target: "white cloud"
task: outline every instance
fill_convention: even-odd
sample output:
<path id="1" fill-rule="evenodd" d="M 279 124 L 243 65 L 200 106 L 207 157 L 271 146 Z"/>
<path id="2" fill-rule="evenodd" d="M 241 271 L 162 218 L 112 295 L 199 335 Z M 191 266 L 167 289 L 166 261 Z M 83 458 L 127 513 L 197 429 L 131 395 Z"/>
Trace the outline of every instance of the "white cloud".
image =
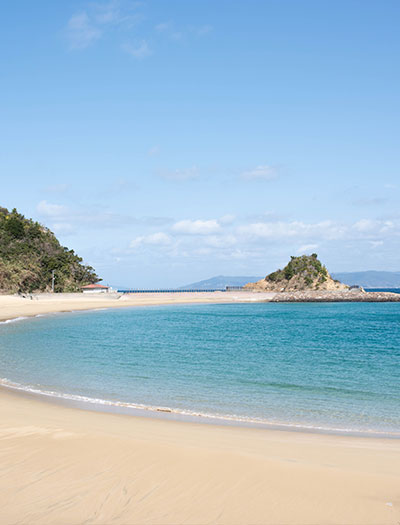
<path id="1" fill-rule="evenodd" d="M 167 180 L 178 181 L 184 181 L 199 178 L 199 172 L 197 167 L 193 165 L 193 167 L 181 170 L 177 169 L 178 170 L 159 172 L 158 176 Z"/>
<path id="2" fill-rule="evenodd" d="M 317 249 L 319 245 L 317 244 L 307 244 L 300 246 L 297 251 L 298 254 L 309 254 Z"/>
<path id="3" fill-rule="evenodd" d="M 212 219 L 210 220 L 182 220 L 177 222 L 172 226 L 172 230 L 177 233 L 183 234 L 202 235 L 207 235 L 215 233 L 221 231 L 221 226 L 217 220 Z"/>
<path id="4" fill-rule="evenodd" d="M 68 213 L 68 209 L 66 206 L 55 204 L 48 203 L 46 200 L 42 200 L 37 206 L 38 213 L 44 216 L 50 217 L 54 218 L 64 216 Z"/>
<path id="5" fill-rule="evenodd" d="M 331 221 L 323 221 L 319 223 L 309 224 L 299 221 L 286 222 L 280 221 L 274 222 L 253 223 L 249 225 L 241 226 L 238 231 L 243 235 L 246 235 L 257 238 L 276 239 L 287 237 L 305 237 L 315 235 L 323 235 L 329 238 L 340 238 L 343 234 L 343 228 Z"/>
<path id="6" fill-rule="evenodd" d="M 277 172 L 275 168 L 271 166 L 265 165 L 261 165 L 251 170 L 246 171 L 241 174 L 241 178 L 245 180 L 262 180 L 269 181 L 277 178 Z"/>
<path id="7" fill-rule="evenodd" d="M 131 44 L 123 44 L 122 49 L 128 53 L 128 54 L 136 59 L 143 59 L 151 55 L 152 53 L 151 49 L 149 48 L 148 43 L 144 40 L 143 40 L 136 45 L 135 46 Z"/>
<path id="8" fill-rule="evenodd" d="M 395 228 L 394 222 L 387 220 L 384 221 L 380 220 L 362 219 L 358 221 L 353 225 L 354 230 L 366 234 L 373 234 L 371 235 L 381 234 L 389 232 Z"/>
<path id="9" fill-rule="evenodd" d="M 169 235 L 163 232 L 156 232 L 158 233 L 151 234 L 146 237 L 146 242 L 147 244 L 158 245 L 167 245 L 171 244 L 171 239 Z"/>
<path id="10" fill-rule="evenodd" d="M 89 46 L 101 37 L 102 33 L 100 29 L 92 24 L 86 12 L 84 12 L 73 15 L 68 22 L 67 27 L 67 37 L 69 41 L 71 49 L 82 49 Z"/>
<path id="11" fill-rule="evenodd" d="M 171 237 L 167 234 L 163 232 L 158 232 L 144 236 L 137 237 L 131 241 L 130 246 L 133 250 L 143 245 L 162 246 L 166 246 L 170 245 L 172 241 Z"/>
<path id="12" fill-rule="evenodd" d="M 248 240 L 266 239 L 275 240 L 286 239 L 290 238 L 306 241 L 301 248 L 310 250 L 314 249 L 313 245 L 320 241 L 370 239 L 375 241 L 384 236 L 400 235 L 399 226 L 400 225 L 388 220 L 380 220 L 362 219 L 352 224 L 343 224 L 328 220 L 315 223 L 307 223 L 300 221 L 293 221 L 289 222 L 277 221 L 259 222 L 240 226 L 237 231 L 240 235 Z"/>

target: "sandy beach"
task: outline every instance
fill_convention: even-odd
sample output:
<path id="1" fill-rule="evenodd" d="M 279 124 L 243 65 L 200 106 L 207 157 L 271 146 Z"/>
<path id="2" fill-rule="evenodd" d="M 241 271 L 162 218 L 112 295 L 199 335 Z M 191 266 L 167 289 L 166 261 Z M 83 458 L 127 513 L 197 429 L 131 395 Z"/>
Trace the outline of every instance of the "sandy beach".
<path id="1" fill-rule="evenodd" d="M 79 524 L 83 523 L 158 524 L 267 524 L 398 524 L 400 520 L 400 440 L 290 432 L 235 426 L 212 425 L 97 412 L 70 407 L 30 395 L 0 389 L 0 440 L 1 444 L 0 517 L 1 524 Z M 191 297 L 187 294 L 151 297 L 139 295 L 127 298 L 46 296 L 34 299 L 4 296 L 0 298 L 0 318 L 6 319 L 58 311 L 180 302 L 227 302 L 227 293 L 210 296 Z M 247 300 L 244 294 L 231 294 L 230 301 Z"/>
<path id="2" fill-rule="evenodd" d="M 223 303 L 269 301 L 276 294 L 269 292 L 244 292 L 193 292 L 171 293 L 103 294 L 82 294 L 78 293 L 40 294 L 23 296 L 11 295 L 0 295 L 0 321 L 49 313 L 96 309 L 101 308 L 117 308 L 135 306 L 146 306 L 168 304 L 203 303 Z"/>
<path id="3" fill-rule="evenodd" d="M 0 515 L 1 523 L 74 524 L 86 523 L 157 524 L 198 524 L 207 523 L 230 524 L 288 524 L 320 524 L 324 523 L 369 524 L 398 523 L 400 518 L 400 444 L 398 440 L 347 437 L 274 431 L 250 428 L 208 425 L 92 412 L 58 405 L 2 390 L 0 394 L 0 434 L 1 442 Z"/>

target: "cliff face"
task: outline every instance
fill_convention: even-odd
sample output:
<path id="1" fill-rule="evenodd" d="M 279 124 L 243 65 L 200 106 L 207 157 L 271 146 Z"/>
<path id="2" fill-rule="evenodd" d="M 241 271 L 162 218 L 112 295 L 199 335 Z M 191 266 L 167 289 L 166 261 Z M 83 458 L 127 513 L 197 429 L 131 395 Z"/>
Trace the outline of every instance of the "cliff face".
<path id="1" fill-rule="evenodd" d="M 55 292 L 69 292 L 80 291 L 80 287 L 87 284 L 95 283 L 100 280 L 92 267 L 82 264 L 82 259 L 74 253 L 74 251 L 62 246 L 52 232 L 40 224 L 24 217 L 14 209 L 12 212 L 0 207 L 0 292 L 7 293 L 42 291 L 51 291 L 52 271 L 55 271 Z"/>
<path id="2" fill-rule="evenodd" d="M 282 270 L 280 269 L 268 275 L 263 279 L 254 283 L 245 284 L 245 288 L 250 289 L 264 291 L 287 292 L 310 290 L 332 291 L 337 290 L 348 290 L 348 286 L 332 279 L 326 268 L 318 259 L 317 254 L 313 254 L 309 256 L 292 257 L 288 264 Z"/>

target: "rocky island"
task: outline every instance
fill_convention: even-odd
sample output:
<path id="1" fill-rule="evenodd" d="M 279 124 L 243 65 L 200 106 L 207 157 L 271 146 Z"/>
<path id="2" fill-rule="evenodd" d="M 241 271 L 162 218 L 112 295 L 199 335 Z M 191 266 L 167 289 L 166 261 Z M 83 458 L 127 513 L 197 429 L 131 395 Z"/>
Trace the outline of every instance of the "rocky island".
<path id="1" fill-rule="evenodd" d="M 259 292 L 277 292 L 269 301 L 274 302 L 400 302 L 400 294 L 385 292 L 366 292 L 362 287 L 351 287 L 333 279 L 326 268 L 319 260 L 317 254 L 305 255 L 296 257 L 292 256 L 288 264 L 283 268 L 269 274 L 265 278 L 253 283 L 248 283 L 244 286 L 244 290 Z"/>

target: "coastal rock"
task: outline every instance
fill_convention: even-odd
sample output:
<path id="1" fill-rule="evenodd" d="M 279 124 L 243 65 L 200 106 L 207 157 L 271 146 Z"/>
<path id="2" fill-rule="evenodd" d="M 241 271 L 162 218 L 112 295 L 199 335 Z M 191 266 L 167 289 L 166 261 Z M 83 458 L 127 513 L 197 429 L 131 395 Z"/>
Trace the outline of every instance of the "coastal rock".
<path id="1" fill-rule="evenodd" d="M 270 302 L 400 302 L 400 294 L 388 292 L 366 292 L 362 290 L 330 290 L 320 291 L 310 290 L 290 292 L 282 292 L 276 293 Z"/>

